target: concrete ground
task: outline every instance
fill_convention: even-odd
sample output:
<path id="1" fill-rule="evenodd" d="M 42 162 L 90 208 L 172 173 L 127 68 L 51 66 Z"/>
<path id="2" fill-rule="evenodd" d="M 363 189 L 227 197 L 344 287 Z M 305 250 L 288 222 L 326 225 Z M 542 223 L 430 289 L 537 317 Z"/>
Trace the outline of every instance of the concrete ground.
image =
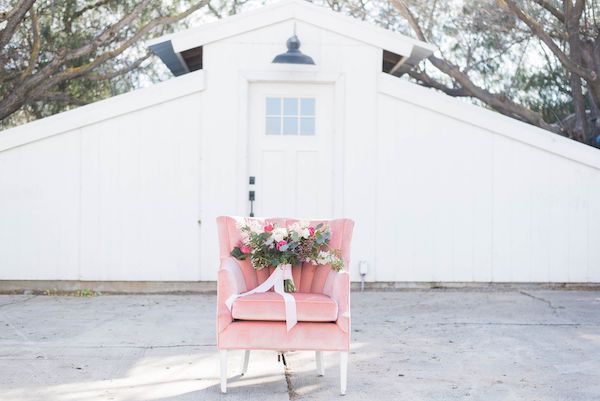
<path id="1" fill-rule="evenodd" d="M 288 355 L 288 370 L 279 365 L 274 352 L 252 352 L 248 375 L 239 377 L 242 352 L 231 352 L 229 393 L 221 396 L 218 384 L 218 358 L 215 346 L 215 295 L 152 295 L 76 297 L 0 295 L 0 400 L 15 401 L 168 400 L 337 400 L 339 388 L 338 357 L 333 353 L 326 353 L 326 377 L 316 377 L 313 352 L 295 352 Z M 353 325 L 347 400 L 528 400 L 600 400 L 600 291 L 459 291 L 428 290 L 418 291 L 352 293 Z"/>

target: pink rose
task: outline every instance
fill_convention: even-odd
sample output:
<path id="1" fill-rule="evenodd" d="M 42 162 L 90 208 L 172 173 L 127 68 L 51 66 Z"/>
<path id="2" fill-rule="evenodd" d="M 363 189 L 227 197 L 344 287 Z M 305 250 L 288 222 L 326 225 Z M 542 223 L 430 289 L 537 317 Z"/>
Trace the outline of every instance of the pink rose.
<path id="1" fill-rule="evenodd" d="M 247 254 L 251 253 L 251 248 L 247 245 L 242 245 L 240 248 L 240 249 L 243 254 Z"/>
<path id="2" fill-rule="evenodd" d="M 273 230 L 273 226 L 272 224 L 268 224 L 264 226 L 264 231 L 267 232 L 272 232 Z"/>
<path id="3" fill-rule="evenodd" d="M 281 247 L 287 244 L 287 241 L 283 240 L 278 242 L 277 243 L 277 250 L 280 250 Z"/>
<path id="4" fill-rule="evenodd" d="M 308 227 L 308 228 L 310 235 L 310 236 L 314 236 L 315 234 L 315 228 L 313 227 Z"/>

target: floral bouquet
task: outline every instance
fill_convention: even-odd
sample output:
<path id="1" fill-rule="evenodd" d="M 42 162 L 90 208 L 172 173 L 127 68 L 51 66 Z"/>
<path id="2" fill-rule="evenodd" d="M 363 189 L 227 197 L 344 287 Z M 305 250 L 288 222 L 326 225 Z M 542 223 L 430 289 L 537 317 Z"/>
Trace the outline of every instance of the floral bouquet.
<path id="1" fill-rule="evenodd" d="M 306 222 L 297 222 L 283 228 L 271 223 L 264 225 L 255 220 L 250 220 L 239 223 L 242 238 L 240 245 L 231 250 L 231 255 L 240 261 L 249 258 L 253 267 L 258 270 L 269 266 L 290 265 L 298 265 L 305 261 L 314 265 L 323 265 L 330 264 L 332 269 L 339 271 L 343 269 L 344 263 L 340 256 L 339 250 L 329 248 L 329 240 L 331 235 L 330 226 L 321 223 L 313 227 Z M 285 292 L 295 292 L 296 289 L 292 280 L 286 279 L 284 283 Z"/>

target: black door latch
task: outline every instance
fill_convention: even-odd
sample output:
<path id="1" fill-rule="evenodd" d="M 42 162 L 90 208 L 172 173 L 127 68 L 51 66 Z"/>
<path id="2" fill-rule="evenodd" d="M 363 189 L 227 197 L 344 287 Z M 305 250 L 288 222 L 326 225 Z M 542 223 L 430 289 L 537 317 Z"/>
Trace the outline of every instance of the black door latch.
<path id="1" fill-rule="evenodd" d="M 254 217 L 253 207 L 253 203 L 255 200 L 255 191 L 249 191 L 250 210 L 250 217 Z"/>

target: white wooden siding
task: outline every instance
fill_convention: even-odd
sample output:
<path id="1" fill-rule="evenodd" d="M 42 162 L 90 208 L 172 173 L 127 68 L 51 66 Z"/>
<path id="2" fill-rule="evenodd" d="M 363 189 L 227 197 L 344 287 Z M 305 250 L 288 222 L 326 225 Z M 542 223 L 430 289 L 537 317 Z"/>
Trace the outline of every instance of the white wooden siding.
<path id="1" fill-rule="evenodd" d="M 382 94 L 379 99 L 378 167 L 376 280 L 397 281 L 596 282 L 600 275 L 600 255 L 597 251 L 600 222 L 598 190 L 600 182 L 600 173 L 598 169 L 498 134 L 408 102 Z M 530 129 L 526 125 L 515 122 L 515 128 Z"/>
<path id="2" fill-rule="evenodd" d="M 0 152 L 0 279 L 105 280 L 200 280 L 199 251 L 199 179 L 200 113 L 197 107 L 201 95 L 191 95 L 110 119 L 26 145 Z M 178 114 L 176 121 L 166 117 Z"/>
<path id="3" fill-rule="evenodd" d="M 363 260 L 369 263 L 368 281 L 600 282 L 600 151 L 381 73 L 381 49 L 302 21 L 296 21 L 303 51 L 314 58 L 316 66 L 271 65 L 271 58 L 285 50 L 284 44 L 294 28 L 291 19 L 203 45 L 204 72 L 195 72 L 143 90 L 0 133 L 0 279 L 113 280 L 216 280 L 218 249 L 215 217 L 223 214 L 246 215 L 248 211 L 248 87 L 251 82 L 325 82 L 335 86 L 334 157 L 336 169 L 333 217 L 346 216 L 356 220 L 351 269 L 352 280 L 359 280 L 357 265 Z"/>

